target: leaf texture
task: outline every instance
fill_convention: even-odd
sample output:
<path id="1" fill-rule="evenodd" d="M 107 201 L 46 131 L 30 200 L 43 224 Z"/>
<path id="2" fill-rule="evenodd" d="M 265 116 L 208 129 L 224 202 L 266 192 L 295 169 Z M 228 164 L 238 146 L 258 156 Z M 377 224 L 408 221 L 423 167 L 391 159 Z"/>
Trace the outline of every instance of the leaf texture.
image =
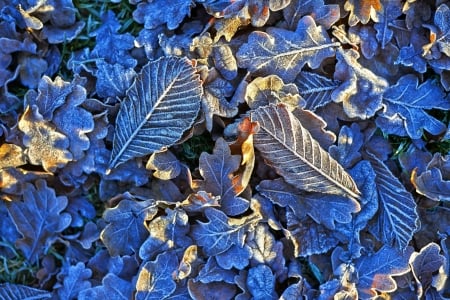
<path id="1" fill-rule="evenodd" d="M 314 73 L 308 72 L 299 73 L 294 82 L 297 85 L 300 96 L 304 99 L 305 103 L 304 108 L 310 110 L 314 111 L 318 108 L 324 106 L 333 100 L 331 98 L 331 92 L 339 86 L 340 82 L 332 80 L 323 76 Z"/>
<path id="2" fill-rule="evenodd" d="M 113 148 L 109 168 L 111 169 L 128 160 L 137 157 L 141 157 L 172 145 L 181 138 L 183 132 L 192 125 L 200 109 L 202 90 L 199 76 L 195 74 L 195 70 L 187 59 L 182 59 L 174 57 L 167 57 L 148 63 L 137 76 L 133 84 L 127 92 L 127 96 L 122 104 L 116 120 L 116 127 Z"/>
<path id="3" fill-rule="evenodd" d="M 254 135 L 254 145 L 259 150 L 266 161 L 273 166 L 279 175 L 283 176 L 287 182 L 299 188 L 307 191 L 341 195 L 355 198 L 359 198 L 360 193 L 355 183 L 349 174 L 324 150 L 320 146 L 317 141 L 313 139 L 311 135 L 302 125 L 300 121 L 283 106 L 265 106 L 251 112 L 251 119 L 258 122 L 260 126 L 260 130 Z"/>
<path id="4" fill-rule="evenodd" d="M 371 163 L 375 172 L 376 176 L 375 180 L 379 196 L 379 213 L 377 222 L 372 229 L 373 234 L 384 243 L 390 245 L 395 244 L 399 249 L 404 250 L 407 246 L 413 235 L 419 229 L 419 220 L 416 208 L 416 204 L 412 196 L 399 181 L 390 171 L 383 162 L 378 159 L 375 155 L 368 153 L 367 158 Z"/>
<path id="5" fill-rule="evenodd" d="M 5 300 L 14 300 L 18 299 L 29 300 L 34 300 L 49 299 L 53 297 L 50 292 L 33 288 L 27 286 L 7 283 L 5 283 L 0 285 L 0 299 Z"/>

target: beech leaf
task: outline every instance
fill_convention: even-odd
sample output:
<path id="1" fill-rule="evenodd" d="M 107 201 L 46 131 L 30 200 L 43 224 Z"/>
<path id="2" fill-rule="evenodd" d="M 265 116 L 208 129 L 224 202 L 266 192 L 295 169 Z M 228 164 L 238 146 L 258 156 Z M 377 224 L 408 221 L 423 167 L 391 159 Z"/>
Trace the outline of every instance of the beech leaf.
<path id="1" fill-rule="evenodd" d="M 299 120 L 283 106 L 271 106 L 273 105 L 259 108 L 251 112 L 251 120 L 259 123 L 260 129 L 254 136 L 254 145 L 259 150 L 266 161 L 289 183 L 299 188 L 307 191 L 341 195 L 349 197 L 358 198 L 360 194 L 356 185 L 351 176 L 324 150 L 320 146 L 317 141 L 312 138 L 310 133 L 304 127 Z"/>
<path id="2" fill-rule="evenodd" d="M 202 92 L 199 76 L 195 74 L 195 70 L 191 64 L 186 58 L 182 59 L 174 57 L 166 57 L 158 60 L 149 62 L 136 77 L 135 81 L 128 91 L 126 99 L 122 103 L 116 121 L 114 141 L 109 168 L 111 169 L 128 160 L 137 157 L 141 157 L 172 145 L 180 139 L 184 131 L 191 127 L 199 111 Z"/>
<path id="3" fill-rule="evenodd" d="M 35 300 L 48 299 L 52 298 L 52 294 L 46 290 L 42 290 L 30 287 L 23 285 L 7 283 L 3 283 L 5 284 L 0 284 L 0 298 L 3 300 L 15 300 L 19 299 L 24 300 Z"/>

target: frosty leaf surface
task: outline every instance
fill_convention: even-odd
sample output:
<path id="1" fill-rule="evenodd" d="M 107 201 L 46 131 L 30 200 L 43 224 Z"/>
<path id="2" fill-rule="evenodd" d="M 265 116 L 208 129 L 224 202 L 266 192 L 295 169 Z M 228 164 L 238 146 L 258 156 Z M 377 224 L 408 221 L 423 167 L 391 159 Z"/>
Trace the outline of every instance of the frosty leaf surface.
<path id="1" fill-rule="evenodd" d="M 176 177 L 180 174 L 182 166 L 180 162 L 172 152 L 168 150 L 165 151 L 153 153 L 147 163 L 146 168 L 149 169 L 154 170 L 153 176 L 160 179 L 164 180 L 168 180 L 172 179 Z"/>
<path id="2" fill-rule="evenodd" d="M 131 85 L 136 75 L 136 73 L 133 68 L 127 68 L 119 63 L 111 64 L 107 63 L 103 60 L 99 60 L 96 64 L 98 69 L 96 75 L 97 79 L 96 84 L 96 90 L 97 94 L 101 97 L 121 97 L 125 96 L 126 91 Z"/>
<path id="3" fill-rule="evenodd" d="M 438 244 L 434 243 L 429 243 L 418 252 L 413 252 L 409 259 L 409 263 L 411 267 L 413 275 L 416 281 L 419 285 L 418 292 L 419 292 L 418 296 L 420 297 L 424 295 L 431 286 L 433 279 L 433 273 L 437 272 L 441 266 L 445 263 L 445 256 L 439 254 L 441 249 Z"/>
<path id="4" fill-rule="evenodd" d="M 364 136 L 361 132 L 358 124 L 354 123 L 349 127 L 344 125 L 341 129 L 339 134 L 338 141 L 338 145 L 333 145 L 329 148 L 329 152 L 331 156 L 337 160 L 340 164 L 346 168 L 350 168 L 357 162 L 361 159 L 360 150 L 364 143 Z"/>
<path id="5" fill-rule="evenodd" d="M 176 289 L 176 284 L 172 276 L 172 275 L 176 270 L 178 266 L 178 261 L 176 253 L 169 251 L 159 254 L 156 260 L 145 263 L 139 274 L 136 284 L 136 291 L 137 289 L 136 298 L 138 300 L 149 300 L 153 299 L 156 300 L 168 298 Z"/>
<path id="6" fill-rule="evenodd" d="M 383 246 L 380 250 L 371 256 L 365 256 L 357 260 L 355 267 L 358 270 L 359 280 L 356 285 L 361 299 L 370 299 L 376 295 L 375 291 L 386 292 L 396 291 L 397 285 L 392 276 L 397 276 L 407 273 L 410 269 L 408 264 L 409 258 L 413 250 L 411 247 L 406 248 L 404 252 L 402 252 L 397 249 L 386 246 Z"/>
<path id="7" fill-rule="evenodd" d="M 339 5 L 333 4 L 325 4 L 323 0 L 309 0 L 305 1 L 299 0 L 291 0 L 290 5 L 283 10 L 283 15 L 285 19 L 288 24 L 288 28 L 295 29 L 297 24 L 301 18 L 306 15 L 312 15 L 314 18 L 317 24 L 321 25 L 328 29 L 336 22 L 340 19 L 340 10 Z"/>
<path id="8" fill-rule="evenodd" d="M 237 190 L 239 181 L 238 180 L 238 176 L 233 174 L 238 170 L 241 161 L 241 157 L 237 155 L 232 155 L 229 147 L 225 140 L 221 138 L 217 140 L 213 153 L 214 154 L 202 153 L 199 160 L 200 173 L 205 180 L 193 182 L 196 190 L 203 190 L 217 196 L 221 196 L 220 200 L 222 211 L 231 216 L 237 215 L 247 210 L 249 204 L 247 200 L 237 196 L 241 191 Z"/>
<path id="9" fill-rule="evenodd" d="M 93 287 L 89 289 L 85 289 L 79 293 L 79 300 L 100 299 L 109 299 L 126 300 L 130 299 L 133 291 L 131 283 L 124 280 L 113 273 L 108 273 L 102 280 L 102 284 L 98 286 Z"/>
<path id="10" fill-rule="evenodd" d="M 0 297 L 5 300 L 15 300 L 19 298 L 25 300 L 35 300 L 48 299 L 52 298 L 52 294 L 46 290 L 42 290 L 30 287 L 23 285 L 7 283 L 2 283 L 4 284 L 0 284 Z"/>
<path id="11" fill-rule="evenodd" d="M 259 76 L 263 76 L 272 74 L 277 75 L 285 82 L 289 83 L 293 81 L 297 75 L 306 64 L 313 69 L 318 68 L 324 59 L 334 55 L 335 49 L 339 44 L 331 41 L 324 29 L 320 26 L 317 26 L 313 18 L 309 16 L 305 16 L 299 22 L 295 32 L 273 27 L 267 28 L 266 32 L 252 32 L 246 44 L 242 45 L 236 55 L 239 67 L 245 68 L 254 74 Z"/>
<path id="12" fill-rule="evenodd" d="M 214 282 L 222 282 L 234 284 L 234 278 L 236 274 L 235 270 L 227 270 L 222 268 L 214 257 L 209 257 L 206 263 L 202 267 L 198 275 L 195 280 L 201 282 L 205 284 L 210 284 Z"/>
<path id="13" fill-rule="evenodd" d="M 251 268 L 250 268 L 248 272 L 247 283 L 248 290 L 252 296 L 256 299 L 278 299 L 278 297 L 274 290 L 275 279 L 271 270 L 268 266 L 262 264 Z"/>
<path id="14" fill-rule="evenodd" d="M 331 94 L 333 101 L 338 103 L 342 102 L 346 114 L 351 118 L 355 118 L 366 119 L 373 116 L 378 110 L 382 108 L 382 97 L 384 92 L 388 86 L 388 82 L 383 78 L 378 76 L 368 69 L 363 67 L 358 61 L 359 53 L 352 49 L 347 50 L 338 50 L 337 55 L 338 62 L 336 65 L 336 70 L 334 76 L 335 80 L 338 80 L 342 83 Z"/>
<path id="15" fill-rule="evenodd" d="M 355 26 L 359 21 L 363 24 L 367 24 L 371 19 L 378 22 L 377 13 L 378 12 L 383 10 L 383 5 L 381 0 L 347 0 L 344 6 L 345 10 L 350 12 L 349 20 L 348 22 L 350 26 Z"/>
<path id="16" fill-rule="evenodd" d="M 110 169 L 130 159 L 147 155 L 172 145 L 181 138 L 183 132 L 191 126 L 199 111 L 202 91 L 198 77 L 195 73 L 195 70 L 187 59 L 169 57 L 149 62 L 137 76 L 133 84 L 127 92 L 127 97 L 122 103 L 116 121 L 113 149 L 109 165 Z"/>
<path id="17" fill-rule="evenodd" d="M 186 15 L 190 15 L 190 9 L 192 4 L 191 1 L 178 0 L 172 1 L 168 3 L 163 0 L 155 0 L 157 1 L 143 2 L 139 3 L 136 10 L 133 13 L 133 17 L 136 22 L 143 24 L 145 28 L 149 29 L 153 29 L 161 25 L 166 24 L 168 29 L 172 30 L 178 28 L 178 25 L 182 22 Z"/>
<path id="18" fill-rule="evenodd" d="M 144 221 L 149 220 L 155 215 L 157 211 L 153 200 L 149 200 L 141 202 L 125 199 L 124 198 L 116 207 L 105 210 L 103 218 L 108 223 L 101 233 L 101 239 L 107 248 L 111 256 L 123 255 L 127 255 L 135 253 L 148 236 L 148 232 L 144 225 Z"/>
<path id="19" fill-rule="evenodd" d="M 401 250 L 405 250 L 413 235 L 419 229 L 419 218 L 416 209 L 416 204 L 412 196 L 395 176 L 391 172 L 383 162 L 378 159 L 375 155 L 368 153 L 367 158 L 371 163 L 376 175 L 375 180 L 377 187 L 379 198 L 379 207 L 377 220 L 371 230 L 379 240 L 388 245 L 392 245 Z"/>
<path id="20" fill-rule="evenodd" d="M 305 103 L 304 108 L 309 110 L 314 111 L 318 108 L 324 106 L 333 100 L 330 97 L 333 90 L 339 86 L 339 82 L 330 79 L 320 75 L 309 72 L 303 71 L 299 73 L 294 82 L 298 88 L 298 92 Z"/>
<path id="21" fill-rule="evenodd" d="M 310 133 L 302 126 L 301 122 L 297 119 L 283 106 L 265 106 L 251 112 L 251 120 L 259 123 L 260 129 L 254 136 L 254 145 L 260 151 L 264 158 L 286 181 L 302 190 L 347 196 L 358 198 L 359 192 L 351 176 L 324 150 L 320 146 L 317 141 L 312 138 Z"/>
<path id="22" fill-rule="evenodd" d="M 26 158 L 23 152 L 22 148 L 14 144 L 11 144 L 5 143 L 0 146 L 0 169 L 6 168 L 9 167 L 16 167 L 22 165 L 26 163 Z"/>
<path id="23" fill-rule="evenodd" d="M 57 132 L 54 127 L 49 122 L 44 120 L 35 107 L 33 108 L 28 105 L 18 124 L 19 128 L 24 134 L 23 143 L 27 148 L 25 151 L 30 163 L 36 165 L 41 165 L 46 170 L 51 172 L 66 165 L 73 158 L 71 154 L 67 149 L 69 146 L 69 141 L 67 137 L 61 133 Z"/>
<path id="24" fill-rule="evenodd" d="M 54 189 L 48 187 L 46 181 L 39 179 L 34 185 L 30 183 L 25 183 L 25 187 L 23 193 L 23 201 L 14 201 L 9 204 L 8 210 L 18 230 L 22 234 L 22 238 L 16 241 L 17 248 L 21 249 L 27 259 L 31 262 L 36 262 L 43 253 L 50 247 L 52 238 L 56 236 L 70 225 L 71 219 L 70 214 L 62 212 L 67 207 L 68 199 L 64 196 L 56 196 Z"/>
<path id="25" fill-rule="evenodd" d="M 436 153 L 428 163 L 425 170 L 421 170 L 417 167 L 412 170 L 411 175 L 411 181 L 418 193 L 436 201 L 450 201 L 450 184 L 449 180 L 450 170 L 450 163 L 448 155 L 443 156 L 439 153 Z"/>
<path id="26" fill-rule="evenodd" d="M 192 237 L 199 245 L 203 247 L 203 251 L 209 256 L 213 256 L 224 252 L 229 249 L 233 245 L 242 245 L 246 229 L 246 226 L 241 224 L 234 224 L 222 211 L 208 207 L 205 211 L 205 215 L 209 221 L 205 223 L 198 221 L 198 225 L 193 225 L 192 232 Z"/>
<path id="27" fill-rule="evenodd" d="M 411 137 L 413 139 L 419 139 L 422 135 L 424 129 L 434 135 L 440 134 L 446 130 L 446 125 L 424 110 L 437 109 L 450 110 L 450 101 L 446 98 L 444 93 L 438 85 L 433 80 L 428 80 L 419 85 L 418 79 L 415 75 L 409 74 L 400 78 L 396 84 L 388 88 L 383 95 L 383 109 L 378 115 L 376 123 L 385 133 Z"/>
<path id="28" fill-rule="evenodd" d="M 58 275 L 60 278 L 63 277 L 62 282 L 62 286 L 57 290 L 58 296 L 62 299 L 77 299 L 80 291 L 90 288 L 91 284 L 89 280 L 92 275 L 92 271 L 88 268 L 85 267 L 84 263 L 78 262 L 77 264 L 72 266 L 68 266 L 67 269 Z"/>

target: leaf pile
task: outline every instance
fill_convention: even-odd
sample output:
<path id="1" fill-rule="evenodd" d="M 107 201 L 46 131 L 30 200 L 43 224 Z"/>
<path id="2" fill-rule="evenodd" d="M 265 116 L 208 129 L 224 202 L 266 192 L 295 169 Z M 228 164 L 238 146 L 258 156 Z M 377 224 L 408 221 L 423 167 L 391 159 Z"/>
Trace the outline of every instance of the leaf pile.
<path id="1" fill-rule="evenodd" d="M 449 143 L 450 77 L 450 3 L 443 1 L 214 0 L 140 1 L 112 1 L 88 16 L 80 12 L 92 7 L 82 1 L 30 1 L 0 0 L 0 257 L 0 299 L 103 299 L 408 299 L 446 299 L 450 297 L 450 162 Z M 83 48 L 74 46 L 84 40 Z"/>

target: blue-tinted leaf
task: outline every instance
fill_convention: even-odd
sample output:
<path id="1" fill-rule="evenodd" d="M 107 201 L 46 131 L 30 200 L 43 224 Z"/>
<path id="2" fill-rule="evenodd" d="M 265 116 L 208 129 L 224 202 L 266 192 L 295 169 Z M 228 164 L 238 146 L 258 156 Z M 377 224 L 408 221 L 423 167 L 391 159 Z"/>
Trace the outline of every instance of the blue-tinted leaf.
<path id="1" fill-rule="evenodd" d="M 226 251 L 215 256 L 218 265 L 223 268 L 227 270 L 234 268 L 241 270 L 245 268 L 249 264 L 249 260 L 252 255 L 252 249 L 246 245 L 242 247 L 237 245 L 233 245 Z"/>
<path id="2" fill-rule="evenodd" d="M 427 165 L 427 170 L 420 170 L 416 169 L 412 172 L 411 181 L 419 194 L 424 195 L 429 198 L 436 201 L 450 201 L 450 156 L 443 156 L 439 153 L 436 153 Z"/>
<path id="3" fill-rule="evenodd" d="M 359 279 L 356 285 L 358 290 L 360 299 L 373 299 L 371 298 L 377 295 L 375 291 L 386 292 L 396 291 L 397 285 L 392 276 L 401 275 L 407 273 L 410 269 L 408 264 L 413 248 L 409 247 L 402 252 L 397 249 L 386 246 L 383 246 L 378 252 L 370 256 L 364 256 L 356 261 L 355 266 L 358 271 Z"/>
<path id="4" fill-rule="evenodd" d="M 400 78 L 396 85 L 389 87 L 383 95 L 384 110 L 379 113 L 376 123 L 384 132 L 389 134 L 393 133 L 404 136 L 408 136 L 414 139 L 420 139 L 423 133 L 423 129 L 434 135 L 438 135 L 442 133 L 446 130 L 446 126 L 442 122 L 428 114 L 424 109 L 435 109 L 450 110 L 450 103 L 441 89 L 434 81 L 428 80 L 420 85 L 416 76 L 409 74 Z"/>
<path id="5" fill-rule="evenodd" d="M 119 63 L 111 64 L 106 63 L 104 60 L 99 60 L 97 63 L 97 67 L 98 69 L 96 75 L 97 79 L 96 84 L 96 92 L 98 96 L 103 98 L 110 97 L 123 97 L 127 89 L 131 86 L 132 82 L 136 75 L 136 73 L 133 68 L 128 68 Z"/>
<path id="6" fill-rule="evenodd" d="M 214 257 L 209 257 L 207 262 L 200 271 L 197 277 L 196 277 L 195 281 L 199 281 L 205 284 L 208 284 L 214 282 L 224 282 L 232 284 L 234 283 L 234 278 L 236 275 L 236 270 L 228 270 L 224 269 L 219 265 Z"/>
<path id="7" fill-rule="evenodd" d="M 83 290 L 89 289 L 91 286 L 89 279 L 92 275 L 92 271 L 88 268 L 85 267 L 84 263 L 79 262 L 75 265 L 69 266 L 65 270 L 63 269 L 62 273 L 58 274 L 58 280 L 62 281 L 62 285 L 57 289 L 57 293 L 60 299 L 65 299 L 69 300 L 74 299 L 78 299 L 79 293 Z"/>
<path id="8" fill-rule="evenodd" d="M 237 190 L 238 176 L 233 174 L 238 170 L 241 162 L 241 159 L 239 155 L 232 155 L 229 147 L 223 138 L 219 138 L 216 142 L 216 144 L 212 154 L 210 154 L 203 152 L 200 157 L 199 162 L 200 173 L 204 179 L 203 181 L 194 181 L 195 190 L 203 190 L 221 198 L 220 202 L 222 211 L 231 216 L 240 214 L 246 211 L 249 205 L 249 201 L 237 196 L 241 191 Z"/>
<path id="9" fill-rule="evenodd" d="M 357 123 L 353 123 L 351 127 L 343 126 L 340 131 L 337 146 L 333 145 L 329 148 L 329 152 L 331 156 L 335 159 L 345 168 L 350 168 L 354 166 L 361 158 L 360 150 L 363 145 L 364 141 L 364 135 L 361 133 L 359 125 Z"/>
<path id="10" fill-rule="evenodd" d="M 261 153 L 264 158 L 288 183 L 293 185 L 302 190 L 347 196 L 358 198 L 359 192 L 352 178 L 348 174 L 326 151 L 322 149 L 317 141 L 313 138 L 309 132 L 293 114 L 284 106 L 271 106 L 273 105 L 259 108 L 251 112 L 251 120 L 259 123 L 260 128 L 258 132 L 254 134 L 254 145 Z"/>
<path id="11" fill-rule="evenodd" d="M 340 10 L 339 5 L 335 4 L 324 4 L 324 0 L 309 0 L 305 1 L 301 0 L 291 0 L 290 5 L 283 10 L 283 14 L 284 18 L 288 24 L 288 29 L 295 29 L 301 17 L 308 15 L 313 16 L 316 23 L 323 26 L 327 29 L 331 28 L 332 25 L 339 20 L 340 16 Z"/>
<path id="12" fill-rule="evenodd" d="M 406 66 L 411 67 L 416 71 L 420 73 L 425 73 L 427 69 L 427 63 L 425 59 L 421 56 L 423 50 L 422 48 L 418 48 L 413 45 L 409 45 L 401 48 L 395 64 L 400 64 Z"/>
<path id="13" fill-rule="evenodd" d="M 331 229 L 335 229 L 335 222 L 344 223 L 350 222 L 352 218 L 352 213 L 357 213 L 360 209 L 359 203 L 356 200 L 345 197 L 334 195 L 329 195 L 318 193 L 303 193 L 294 187 L 288 184 L 280 178 L 272 181 L 263 181 L 258 185 L 257 190 L 263 195 L 268 198 L 274 203 L 284 207 L 289 206 L 298 217 L 302 218 L 308 215 L 316 222 L 325 226 Z"/>
<path id="14" fill-rule="evenodd" d="M 349 117 L 354 118 L 367 119 L 373 116 L 378 110 L 382 108 L 382 96 L 388 85 L 386 80 L 378 76 L 358 63 L 359 53 L 352 49 L 346 51 L 342 50 L 337 52 L 338 63 L 336 65 L 336 71 L 333 77 L 343 83 L 331 93 L 332 100 L 338 103 L 343 102 L 344 111 Z"/>
<path id="15" fill-rule="evenodd" d="M 368 153 L 367 158 L 371 163 L 376 176 L 375 180 L 379 197 L 379 209 L 375 225 L 369 229 L 379 240 L 388 245 L 392 245 L 401 250 L 405 250 L 413 235 L 419 229 L 419 218 L 416 209 L 416 204 L 412 196 L 392 173 L 383 162 L 378 159 L 375 155 Z"/>
<path id="16" fill-rule="evenodd" d="M 333 248 L 339 243 L 339 240 L 334 236 L 333 231 L 327 228 L 323 225 L 317 223 L 308 217 L 300 218 L 293 211 L 289 209 L 286 214 L 287 224 L 287 237 L 292 243 L 294 247 L 293 251 L 295 256 L 307 256 L 324 253 Z"/>
<path id="17" fill-rule="evenodd" d="M 376 37 L 380 44 L 382 49 L 385 49 L 386 45 L 390 42 L 392 38 L 394 33 L 389 27 L 392 21 L 398 18 L 402 13 L 402 5 L 403 3 L 399 0 L 392 1 L 383 1 L 383 10 L 377 12 L 378 16 L 378 22 L 373 26 L 377 32 Z"/>
<path id="18" fill-rule="evenodd" d="M 24 237 L 16 241 L 16 246 L 21 249 L 27 259 L 33 264 L 51 245 L 52 238 L 68 227 L 71 221 L 71 216 L 67 213 L 61 213 L 66 208 L 68 201 L 65 196 L 56 196 L 55 191 L 51 188 L 47 187 L 46 181 L 42 180 L 38 180 L 35 184 L 25 183 L 25 187 L 23 193 L 23 201 L 15 201 L 9 204 L 8 210 L 19 232 Z"/>
<path id="19" fill-rule="evenodd" d="M 304 299 L 305 295 L 304 290 L 308 288 L 303 284 L 303 279 L 298 282 L 290 285 L 286 288 L 282 294 L 279 299 L 281 300 L 300 299 Z"/>
<path id="20" fill-rule="evenodd" d="M 129 54 L 129 50 L 134 47 L 134 38 L 130 33 L 122 34 L 117 34 L 121 26 L 114 13 L 112 10 L 108 10 L 102 17 L 101 26 L 95 31 L 89 34 L 96 37 L 96 44 L 90 55 L 90 59 L 104 59 L 107 63 L 112 64 L 118 63 L 127 68 L 131 68 L 135 66 L 138 61 Z"/>
<path id="21" fill-rule="evenodd" d="M 144 156 L 172 145 L 180 139 L 184 131 L 192 125 L 199 111 L 202 91 L 199 78 L 190 62 L 186 59 L 170 57 L 148 63 L 137 76 L 134 83 L 127 92 L 127 97 L 122 104 L 116 120 L 116 127 L 112 154 L 109 168 L 113 168 L 131 158 Z"/>
<path id="22" fill-rule="evenodd" d="M 331 94 L 334 89 L 338 87 L 340 83 L 336 81 L 332 80 L 320 75 L 311 72 L 301 71 L 295 79 L 295 83 L 298 88 L 298 92 L 305 102 L 304 108 L 308 110 L 314 111 L 318 108 L 324 106 L 332 101 Z"/>
<path id="23" fill-rule="evenodd" d="M 24 300 L 37 300 L 48 299 L 52 298 L 52 294 L 50 292 L 22 285 L 7 283 L 3 283 L 5 284 L 0 284 L 0 298 L 3 300 L 15 300 L 19 299 Z"/>
<path id="24" fill-rule="evenodd" d="M 249 269 L 248 274 L 247 280 L 247 284 L 248 290 L 255 300 L 258 299 L 262 300 L 263 299 L 279 299 L 274 289 L 275 285 L 275 279 L 270 268 L 262 264 L 255 267 Z"/>
<path id="25" fill-rule="evenodd" d="M 246 44 L 242 45 L 236 55 L 238 60 L 239 67 L 247 69 L 255 75 L 262 76 L 274 74 L 279 76 L 285 82 L 289 83 L 293 81 L 305 64 L 314 69 L 319 67 L 322 61 L 326 58 L 334 55 L 335 51 L 334 48 L 340 44 L 331 42 L 324 28 L 316 25 L 313 18 L 309 16 L 305 16 L 299 22 L 295 32 L 273 27 L 267 28 L 266 32 L 252 32 Z"/>
<path id="26" fill-rule="evenodd" d="M 236 288 L 234 284 L 228 284 L 224 282 L 213 282 L 205 284 L 201 282 L 197 282 L 190 279 L 188 283 L 189 294 L 191 298 L 189 299 L 200 300 L 209 300 L 214 299 L 218 297 L 225 299 L 233 299 L 236 293 Z"/>
<path id="27" fill-rule="evenodd" d="M 183 249 L 191 244 L 191 239 L 187 235 L 190 229 L 189 227 L 187 214 L 182 210 L 176 210 L 166 209 L 166 215 L 155 218 L 146 226 L 149 233 L 149 236 L 142 245 L 139 250 L 139 255 L 144 261 L 154 258 L 158 254 L 173 248 L 179 248 Z"/>
<path id="28" fill-rule="evenodd" d="M 133 13 L 133 17 L 136 22 L 143 24 L 146 29 L 153 29 L 163 24 L 167 24 L 168 29 L 172 30 L 178 28 L 178 26 L 183 20 L 185 16 L 190 15 L 191 1 L 179 0 L 172 1 L 168 3 L 164 0 L 154 0 L 156 1 L 144 2 L 139 3 L 136 9 Z"/>
<path id="29" fill-rule="evenodd" d="M 66 42 L 70 42 L 78 36 L 81 32 L 85 26 L 85 22 L 80 21 L 74 23 L 69 26 L 63 27 L 63 28 L 55 26 L 45 26 L 42 31 L 42 37 L 47 39 L 50 44 L 58 44 Z M 65 16 L 61 16 L 60 19 L 64 19 Z M 58 8 L 54 10 L 58 12 Z"/>
<path id="30" fill-rule="evenodd" d="M 422 297 L 427 291 L 431 286 L 433 279 L 433 273 L 437 271 L 445 262 L 445 257 L 439 254 L 440 250 L 441 250 L 438 244 L 434 243 L 430 243 L 417 252 L 413 252 L 409 260 L 410 265 L 415 279 L 418 285 L 418 297 Z"/>
<path id="31" fill-rule="evenodd" d="M 372 26 L 357 25 L 357 26 L 352 27 L 348 30 L 348 34 L 352 37 L 352 42 L 359 44 L 359 47 L 364 58 L 371 59 L 379 52 L 378 48 L 378 44 L 375 35 L 376 35 L 375 31 Z"/>
<path id="32" fill-rule="evenodd" d="M 19 75 L 21 83 L 25 86 L 29 88 L 35 88 L 37 87 L 41 77 L 47 69 L 48 65 L 44 59 L 34 55 L 27 55 L 21 57 L 19 61 Z"/>
<path id="33" fill-rule="evenodd" d="M 213 256 L 225 252 L 233 245 L 243 245 L 243 241 L 247 226 L 244 224 L 235 224 L 221 211 L 211 208 L 205 209 L 205 215 L 208 219 L 210 221 L 206 223 L 198 222 L 198 225 L 193 225 L 192 231 L 192 236 L 197 244 L 203 247 L 203 250 L 207 256 Z"/>
<path id="34" fill-rule="evenodd" d="M 404 172 L 411 174 L 415 169 L 416 174 L 419 175 L 426 171 L 427 165 L 432 159 L 432 155 L 430 152 L 418 149 L 414 144 L 410 145 L 406 151 L 402 152 L 399 156 L 399 162 Z"/>
<path id="35" fill-rule="evenodd" d="M 101 233 L 101 239 L 107 248 L 111 256 L 132 254 L 137 252 L 137 251 L 146 238 L 148 234 L 143 222 L 153 219 L 152 218 L 158 212 L 153 200 L 149 200 L 141 202 L 124 199 L 116 207 L 112 208 L 106 209 L 103 216 L 104 220 L 108 223 Z"/>
<path id="36" fill-rule="evenodd" d="M 171 251 L 166 251 L 165 253 L 159 254 L 155 261 L 147 262 L 140 271 L 136 284 L 136 300 L 150 300 L 152 299 L 157 300 L 166 299 L 176 290 L 176 284 L 172 276 L 172 275 L 176 270 L 178 266 L 178 260 L 176 254 Z"/>
<path id="37" fill-rule="evenodd" d="M 182 164 L 170 150 L 168 150 L 161 152 L 156 152 L 151 155 L 146 165 L 146 169 L 154 170 L 153 176 L 160 179 L 164 180 L 168 180 L 176 178 L 181 172 Z"/>
<path id="38" fill-rule="evenodd" d="M 116 275 L 112 273 L 108 273 L 102 280 L 102 285 L 96 286 L 92 288 L 81 291 L 79 295 L 80 300 L 100 299 L 119 300 L 128 300 L 132 297 L 133 288 L 130 282 L 124 280 Z"/>
<path id="39" fill-rule="evenodd" d="M 437 8 L 435 13 L 434 20 L 435 25 L 439 28 L 439 33 L 437 37 L 437 42 L 439 46 L 440 51 L 446 55 L 450 57 L 450 25 L 448 20 L 450 20 L 450 8 L 444 3 Z"/>

